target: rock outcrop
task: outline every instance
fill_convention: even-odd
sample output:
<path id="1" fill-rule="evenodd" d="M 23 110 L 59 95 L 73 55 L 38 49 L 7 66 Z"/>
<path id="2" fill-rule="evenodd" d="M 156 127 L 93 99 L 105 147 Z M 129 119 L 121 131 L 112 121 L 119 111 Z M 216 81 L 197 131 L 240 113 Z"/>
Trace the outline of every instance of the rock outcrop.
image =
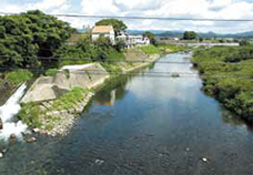
<path id="1" fill-rule="evenodd" d="M 21 101 L 21 103 L 38 102 L 48 101 L 53 100 L 57 98 L 61 95 L 75 87 L 87 88 L 90 89 L 95 88 L 103 84 L 105 80 L 109 78 L 108 72 L 98 63 L 90 63 L 92 64 L 77 65 L 69 66 L 65 66 L 59 70 L 55 76 L 42 76 L 36 80 Z"/>

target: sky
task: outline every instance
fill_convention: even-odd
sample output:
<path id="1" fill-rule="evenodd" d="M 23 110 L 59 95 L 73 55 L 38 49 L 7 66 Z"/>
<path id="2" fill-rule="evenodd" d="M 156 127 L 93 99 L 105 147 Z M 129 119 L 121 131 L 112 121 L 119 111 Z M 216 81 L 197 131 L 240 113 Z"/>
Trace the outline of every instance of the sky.
<path id="1" fill-rule="evenodd" d="M 132 16 L 155 17 L 202 18 L 227 19 L 253 19 L 253 0 L 0 0 L 0 12 L 23 12 L 30 10 L 38 9 L 46 13 L 55 14 L 63 13 L 72 14 L 103 15 L 120 16 Z M 233 33 L 249 31 L 253 31 L 253 22 L 233 22 L 187 21 L 135 20 L 124 20 L 129 29 L 136 30 L 192 30 L 202 32 L 207 32 L 211 31 L 221 33 Z M 68 21 L 74 28 L 81 28 L 85 25 L 89 25 L 92 26 L 99 19 L 75 18 L 67 18 L 61 17 L 61 20 Z"/>

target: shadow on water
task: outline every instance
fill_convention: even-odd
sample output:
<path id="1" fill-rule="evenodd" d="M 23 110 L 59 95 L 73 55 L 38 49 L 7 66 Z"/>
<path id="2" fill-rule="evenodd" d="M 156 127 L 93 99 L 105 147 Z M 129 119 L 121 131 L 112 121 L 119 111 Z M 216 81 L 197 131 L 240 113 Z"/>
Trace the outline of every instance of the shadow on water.
<path id="1" fill-rule="evenodd" d="M 225 109 L 227 108 L 223 107 L 220 107 L 222 108 L 221 112 L 222 110 L 222 118 L 223 122 L 231 125 L 232 126 L 244 126 L 248 129 L 247 130 L 253 133 L 253 122 L 249 122 L 244 120 L 239 116 L 232 112 Z"/>
<path id="2" fill-rule="evenodd" d="M 95 95 L 94 100 L 95 103 L 101 105 L 113 105 L 115 104 L 115 100 L 119 100 L 124 98 L 124 97 L 127 93 L 126 86 L 128 81 L 130 81 L 131 77 L 126 76 L 122 76 L 120 79 L 116 79 L 110 82 L 108 82 L 108 84 Z"/>
<path id="3" fill-rule="evenodd" d="M 114 105 L 116 100 L 122 100 L 124 97 L 128 92 L 127 88 L 126 87 L 127 85 L 135 75 L 141 76 L 143 75 L 145 77 L 143 69 L 141 72 L 141 70 L 139 71 L 135 71 L 137 72 L 133 75 L 121 75 L 108 81 L 105 85 L 105 86 L 100 89 L 96 94 L 94 98 L 94 102 L 97 104 L 101 105 L 110 106 Z M 155 65 L 155 63 L 153 63 L 144 70 L 146 71 L 154 69 Z"/>

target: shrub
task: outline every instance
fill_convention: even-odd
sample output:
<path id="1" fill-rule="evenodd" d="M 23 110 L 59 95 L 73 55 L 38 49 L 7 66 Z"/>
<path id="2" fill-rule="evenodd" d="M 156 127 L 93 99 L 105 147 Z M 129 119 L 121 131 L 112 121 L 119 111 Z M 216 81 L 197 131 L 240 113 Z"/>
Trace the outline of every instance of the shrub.
<path id="1" fill-rule="evenodd" d="M 41 110 L 39 106 L 31 103 L 27 104 L 25 104 L 20 111 L 18 116 L 19 116 L 21 120 L 29 126 L 32 127 L 38 127 L 38 128 L 42 125 L 40 119 L 40 115 L 42 115 L 42 114 Z"/>
<path id="2" fill-rule="evenodd" d="M 252 69 L 253 57 L 253 49 L 247 46 L 241 47 L 215 47 L 208 49 L 200 48 L 194 51 L 193 61 L 196 65 L 202 75 L 203 83 L 204 87 L 203 88 L 209 95 L 213 95 L 228 108 L 235 112 L 243 118 L 247 120 L 253 120 L 253 96 L 252 92 L 253 82 L 253 73 Z M 227 64 L 230 63 L 234 63 L 235 61 L 242 64 Z"/>
<path id="3" fill-rule="evenodd" d="M 33 74 L 27 70 L 24 70 L 20 69 L 20 70 L 7 73 L 5 77 L 6 81 L 12 86 L 16 86 L 31 79 L 33 76 Z"/>
<path id="4" fill-rule="evenodd" d="M 78 88 L 80 87 L 76 87 L 72 90 L 64 94 L 60 97 L 54 101 L 53 105 L 51 106 L 52 110 L 58 110 L 69 109 L 73 108 L 76 104 L 82 100 L 85 92 L 89 92 L 89 90 L 88 89 Z"/>
<path id="5" fill-rule="evenodd" d="M 44 74 L 47 76 L 53 76 L 57 74 L 58 70 L 56 69 L 51 69 L 47 70 L 48 71 Z"/>

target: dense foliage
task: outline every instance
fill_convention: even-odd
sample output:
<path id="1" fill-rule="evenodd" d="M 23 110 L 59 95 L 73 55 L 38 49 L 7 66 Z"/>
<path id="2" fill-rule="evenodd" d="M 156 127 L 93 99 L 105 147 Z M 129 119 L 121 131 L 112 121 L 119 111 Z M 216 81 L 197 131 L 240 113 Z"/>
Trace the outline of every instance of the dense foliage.
<path id="1" fill-rule="evenodd" d="M 117 44 L 113 46 L 111 44 L 109 38 L 100 36 L 94 43 L 91 43 L 89 37 L 81 39 L 77 44 L 71 45 L 64 45 L 56 52 L 55 57 L 60 58 L 59 61 L 59 67 L 64 65 L 77 64 L 82 64 L 95 61 L 100 61 L 105 62 L 109 60 L 120 60 L 124 59 L 124 55 L 122 50 L 121 49 Z"/>
<path id="2" fill-rule="evenodd" d="M 204 89 L 208 94 L 216 97 L 220 101 L 228 108 L 232 110 L 241 116 L 245 119 L 249 121 L 253 121 L 253 71 L 252 67 L 253 61 L 253 48 L 249 46 L 245 46 L 243 47 L 215 47 L 208 49 L 200 48 L 195 51 L 193 61 L 199 70 L 204 81 Z"/>
<path id="3" fill-rule="evenodd" d="M 197 38 L 197 33 L 193 31 L 185 31 L 184 36 L 183 34 L 183 39 L 188 40 L 192 40 Z"/>
<path id="4" fill-rule="evenodd" d="M 9 84 L 9 85 L 14 86 L 16 86 L 26 81 L 30 80 L 33 76 L 33 75 L 30 71 L 26 70 L 23 70 L 21 69 L 19 70 L 6 73 L 5 78 L 6 82 L 10 83 Z"/>
<path id="5" fill-rule="evenodd" d="M 23 13 L 19 15 L 9 15 L 0 17 L 0 53 L 1 57 L 0 62 L 0 66 L 16 67 L 21 68 L 39 67 L 48 64 L 51 60 L 46 58 L 53 56 L 54 50 L 59 48 L 70 36 L 70 34 L 75 30 L 70 27 L 68 23 L 61 21 L 54 17 L 43 13 L 37 10 L 35 11 L 28 11 L 27 13 Z"/>
<path id="6" fill-rule="evenodd" d="M 148 31 L 144 33 L 143 36 L 149 38 L 151 44 L 156 45 L 157 45 L 156 39 L 155 38 L 155 34 L 151 32 Z"/>

